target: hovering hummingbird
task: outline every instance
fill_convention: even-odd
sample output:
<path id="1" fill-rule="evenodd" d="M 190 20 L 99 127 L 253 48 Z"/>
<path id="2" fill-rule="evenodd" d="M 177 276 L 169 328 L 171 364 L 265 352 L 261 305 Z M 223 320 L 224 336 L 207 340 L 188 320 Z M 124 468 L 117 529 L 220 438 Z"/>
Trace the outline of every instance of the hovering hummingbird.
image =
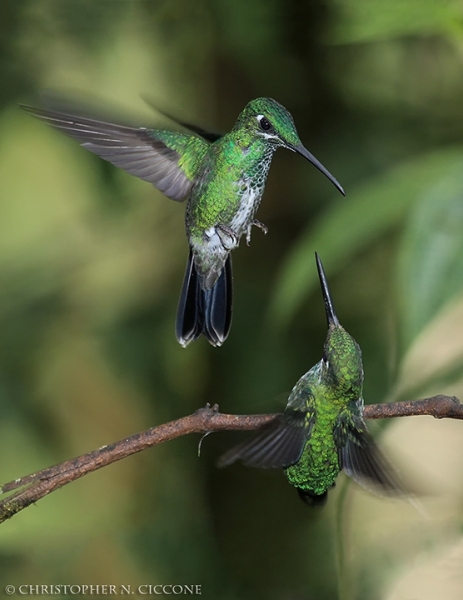
<path id="1" fill-rule="evenodd" d="M 238 246 L 241 236 L 246 235 L 246 244 L 250 245 L 252 225 L 267 233 L 267 227 L 255 219 L 274 152 L 279 147 L 287 148 L 302 155 L 326 176 L 344 196 L 344 190 L 327 169 L 301 144 L 292 116 L 282 105 L 270 98 L 259 98 L 249 102 L 239 116 L 231 132 L 222 137 L 186 123 L 178 123 L 191 131 L 186 133 L 157 129 L 135 128 L 72 115 L 65 112 L 22 106 L 25 110 L 78 141 L 80 145 L 131 174 L 151 183 L 168 197 L 179 202 L 187 200 L 185 222 L 190 252 L 176 318 L 176 338 L 183 347 L 203 334 L 213 346 L 220 346 L 226 339 L 230 330 L 232 311 L 232 272 L 230 251 Z"/>
<path id="2" fill-rule="evenodd" d="M 365 488 L 384 494 L 404 494 L 388 462 L 376 445 L 368 432 L 363 416 L 364 403 L 362 395 L 363 379 L 363 368 L 360 347 L 340 324 L 335 312 L 321 261 L 316 253 L 316 260 L 326 312 L 328 331 L 322 359 L 304 375 L 300 379 L 291 391 L 284 413 L 254 437 L 227 452 L 219 461 L 219 466 L 227 466 L 238 460 L 249 466 L 264 468 L 283 468 L 288 480 L 297 490 L 303 501 L 310 505 L 322 505 L 341 470 Z"/>

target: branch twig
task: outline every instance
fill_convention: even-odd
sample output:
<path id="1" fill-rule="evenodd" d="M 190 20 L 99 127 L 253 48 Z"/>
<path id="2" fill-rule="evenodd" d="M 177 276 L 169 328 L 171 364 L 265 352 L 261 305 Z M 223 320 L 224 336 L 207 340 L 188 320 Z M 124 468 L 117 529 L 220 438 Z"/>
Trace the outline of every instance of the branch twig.
<path id="1" fill-rule="evenodd" d="M 0 487 L 1 494 L 18 490 L 13 494 L 0 501 L 0 524 L 31 504 L 69 483 L 87 474 L 140 451 L 190 433 L 207 433 L 228 430 L 256 430 L 270 422 L 279 415 L 274 414 L 254 415 L 227 415 L 218 412 L 218 405 L 208 405 L 193 414 L 147 430 L 57 465 L 7 483 Z M 456 397 L 440 395 L 415 401 L 370 405 L 366 406 L 364 414 L 366 419 L 374 419 L 420 415 L 430 415 L 436 418 L 448 418 L 463 419 L 463 406 Z"/>

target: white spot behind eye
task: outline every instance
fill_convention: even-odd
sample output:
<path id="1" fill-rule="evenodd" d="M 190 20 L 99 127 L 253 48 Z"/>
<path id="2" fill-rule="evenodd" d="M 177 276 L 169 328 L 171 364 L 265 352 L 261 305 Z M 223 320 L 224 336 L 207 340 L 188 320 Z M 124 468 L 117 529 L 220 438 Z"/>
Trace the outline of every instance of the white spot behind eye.
<path id="1" fill-rule="evenodd" d="M 268 132 L 262 131 L 259 133 L 266 139 L 272 139 L 280 141 L 280 139 L 278 135 L 273 131 L 273 127 L 270 128 L 272 128 L 272 132 Z M 256 116 L 256 118 L 260 125 L 260 123 L 262 119 L 266 118 L 265 115 L 260 114 Z"/>

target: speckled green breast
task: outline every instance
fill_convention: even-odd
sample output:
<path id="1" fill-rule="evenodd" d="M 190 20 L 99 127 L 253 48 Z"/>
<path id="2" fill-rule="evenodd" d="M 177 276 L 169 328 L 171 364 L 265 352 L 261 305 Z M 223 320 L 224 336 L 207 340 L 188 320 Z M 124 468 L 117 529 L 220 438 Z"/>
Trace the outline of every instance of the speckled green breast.
<path id="1" fill-rule="evenodd" d="M 297 488 L 320 495 L 332 487 L 340 471 L 338 453 L 333 434 L 334 425 L 337 419 L 337 410 L 333 410 L 333 406 L 325 401 L 317 412 L 310 437 L 306 444 L 299 462 L 284 470 L 289 482 Z"/>

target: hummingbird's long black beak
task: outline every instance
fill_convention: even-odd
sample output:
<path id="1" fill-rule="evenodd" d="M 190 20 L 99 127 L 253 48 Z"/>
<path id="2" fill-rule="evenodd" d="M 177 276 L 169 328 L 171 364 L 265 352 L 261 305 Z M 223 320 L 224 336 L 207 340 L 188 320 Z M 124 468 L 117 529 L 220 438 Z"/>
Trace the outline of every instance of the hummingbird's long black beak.
<path id="1" fill-rule="evenodd" d="M 327 320 L 328 326 L 332 325 L 340 325 L 339 321 L 335 312 L 331 296 L 322 263 L 317 253 L 315 253 L 317 268 L 319 276 L 322 293 L 324 301 Z"/>
<path id="2" fill-rule="evenodd" d="M 333 183 L 343 196 L 346 196 L 343 188 L 330 172 L 323 166 L 321 162 L 312 155 L 302 144 L 298 146 L 291 146 L 291 149 L 298 153 L 305 158 L 311 163 Z"/>

